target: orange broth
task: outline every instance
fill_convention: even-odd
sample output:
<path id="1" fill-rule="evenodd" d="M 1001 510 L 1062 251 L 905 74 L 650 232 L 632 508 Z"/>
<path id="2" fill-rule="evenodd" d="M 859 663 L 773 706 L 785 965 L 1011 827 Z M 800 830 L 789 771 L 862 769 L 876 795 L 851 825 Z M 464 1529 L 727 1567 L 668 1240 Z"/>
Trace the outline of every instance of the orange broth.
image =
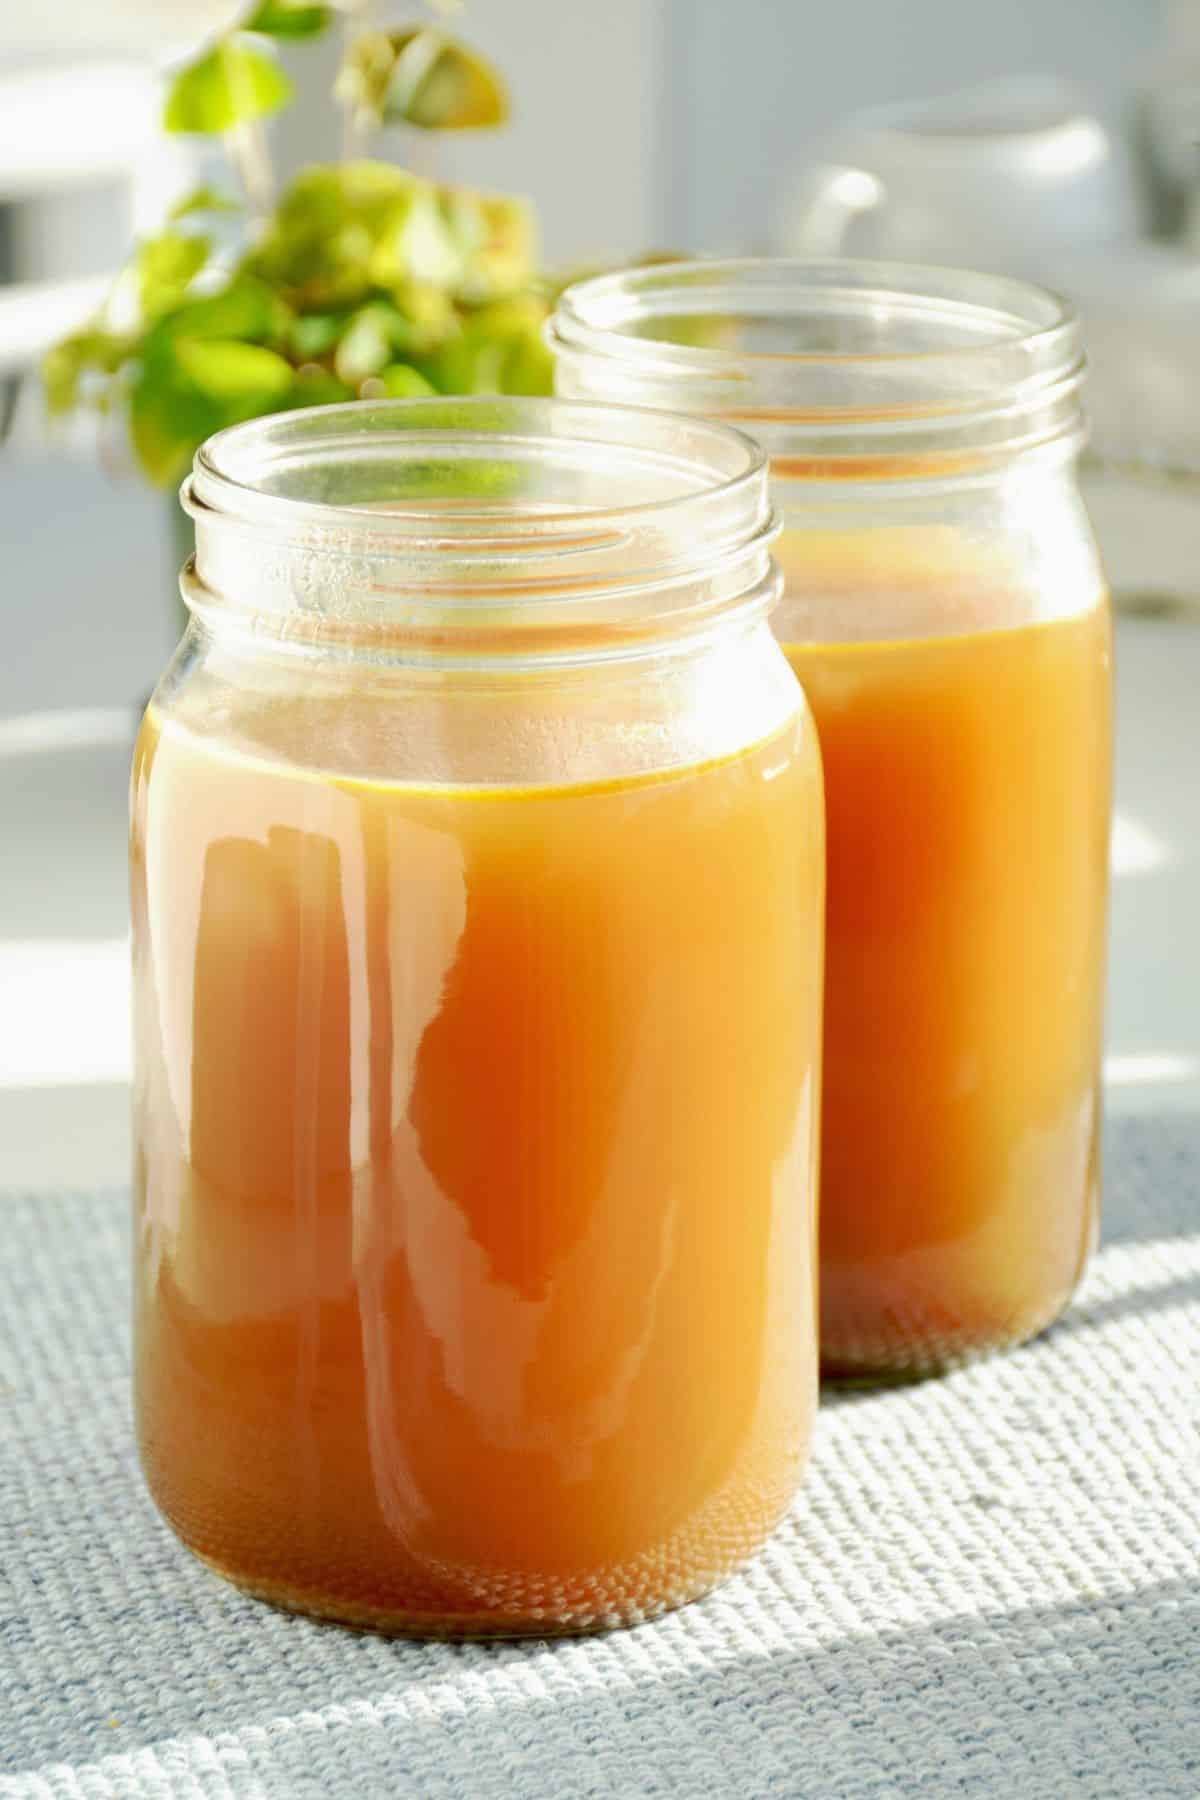
<path id="1" fill-rule="evenodd" d="M 758 1546 L 792 1496 L 806 1450 L 814 1401 L 812 1191 L 819 1038 L 822 833 L 814 733 L 796 725 L 726 759 L 591 785 L 421 787 L 372 776 L 372 719 L 269 701 L 207 733 L 149 714 L 135 755 L 133 837 L 136 985 L 140 1036 L 136 1384 L 142 1460 L 155 1499 L 183 1541 L 241 1585 L 281 1603 L 394 1630 L 546 1631 L 633 1619 L 701 1592 Z M 353 776 L 304 767 L 310 744 L 354 740 Z"/>
<path id="2" fill-rule="evenodd" d="M 817 721 L 826 778 L 828 866 L 820 1236 L 822 1370 L 834 1375 L 922 1372 L 1032 1335 L 1059 1313 L 1077 1281 L 1094 1235 L 1098 1192 L 1099 1071 L 1108 855 L 1111 649 L 1108 607 L 1101 596 L 1064 616 L 1002 628 L 888 641 L 784 644 Z M 977 612 L 994 610 L 981 590 Z M 853 629 L 853 596 L 843 614 Z"/>

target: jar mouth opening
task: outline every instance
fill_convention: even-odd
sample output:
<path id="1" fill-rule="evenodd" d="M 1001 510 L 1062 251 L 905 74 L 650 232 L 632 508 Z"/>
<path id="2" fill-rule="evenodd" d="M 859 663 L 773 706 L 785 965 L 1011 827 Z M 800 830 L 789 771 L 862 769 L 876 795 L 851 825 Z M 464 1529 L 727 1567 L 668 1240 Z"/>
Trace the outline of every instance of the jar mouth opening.
<path id="1" fill-rule="evenodd" d="M 776 587 L 769 547 L 776 530 L 763 451 L 739 430 L 686 414 L 554 399 L 470 397 L 360 402 L 277 415 L 223 431 L 201 447 L 180 498 L 196 524 L 196 555 L 183 576 L 183 593 L 194 614 L 255 620 L 255 628 L 309 642 L 420 645 L 433 654 L 593 656 L 701 629 L 713 618 L 753 617 L 774 603 Z"/>
<path id="2" fill-rule="evenodd" d="M 751 534 L 766 516 L 764 452 L 735 427 L 642 407 L 615 407 L 602 402 L 478 396 L 358 402 L 299 410 L 227 428 L 202 444 L 180 496 L 185 511 L 335 546 L 368 545 L 375 554 L 446 551 L 493 557 L 596 547 L 647 526 L 670 533 L 685 529 L 698 508 L 736 515 Z"/>
<path id="3" fill-rule="evenodd" d="M 636 369 L 658 399 L 671 379 L 692 402 L 747 418 L 784 409 L 800 419 L 825 420 L 960 415 L 1053 390 L 1073 390 L 1083 372 L 1075 314 L 1060 296 L 1018 280 L 950 268 L 855 260 L 747 259 L 662 265 L 595 278 L 565 291 L 550 327 L 551 344 L 567 366 L 592 360 L 618 376 Z"/>

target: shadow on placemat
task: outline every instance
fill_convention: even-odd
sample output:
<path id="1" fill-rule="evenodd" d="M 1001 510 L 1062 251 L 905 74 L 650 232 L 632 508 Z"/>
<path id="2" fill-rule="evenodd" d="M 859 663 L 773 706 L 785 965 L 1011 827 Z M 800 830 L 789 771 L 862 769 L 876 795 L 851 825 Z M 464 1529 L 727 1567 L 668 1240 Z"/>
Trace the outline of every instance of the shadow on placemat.
<path id="1" fill-rule="evenodd" d="M 1159 1115 L 1125 1117 L 1109 1121 L 1105 1133 L 1104 1172 L 1101 1247 L 1120 1242 L 1155 1239 L 1200 1232 L 1200 1120 L 1191 1114 L 1170 1113 Z"/>

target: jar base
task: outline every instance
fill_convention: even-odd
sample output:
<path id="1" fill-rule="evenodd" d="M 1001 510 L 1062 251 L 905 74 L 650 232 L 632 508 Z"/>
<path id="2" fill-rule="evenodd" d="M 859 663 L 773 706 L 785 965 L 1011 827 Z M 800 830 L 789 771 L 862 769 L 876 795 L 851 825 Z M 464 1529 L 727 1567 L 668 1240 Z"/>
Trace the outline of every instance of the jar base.
<path id="1" fill-rule="evenodd" d="M 362 1633 L 391 1638 L 424 1641 L 474 1642 L 595 1636 L 648 1623 L 712 1593 L 739 1572 L 744 1562 L 656 1605 L 558 1617 L 534 1617 L 518 1615 L 407 1611 L 314 1595 L 278 1582 L 245 1575 L 180 1539 L 181 1544 L 204 1568 L 248 1597 L 283 1612 Z"/>
<path id="2" fill-rule="evenodd" d="M 910 1344 L 893 1356 L 886 1353 L 876 1356 L 850 1356 L 821 1348 L 819 1373 L 822 1389 L 848 1391 L 893 1388 L 914 1385 L 943 1376 L 1022 1347 L 1052 1328 L 1070 1307 L 1079 1282 L 1049 1308 L 1036 1314 L 1027 1324 L 977 1342 L 966 1342 L 948 1349 L 943 1342 L 923 1353 L 919 1345 Z"/>

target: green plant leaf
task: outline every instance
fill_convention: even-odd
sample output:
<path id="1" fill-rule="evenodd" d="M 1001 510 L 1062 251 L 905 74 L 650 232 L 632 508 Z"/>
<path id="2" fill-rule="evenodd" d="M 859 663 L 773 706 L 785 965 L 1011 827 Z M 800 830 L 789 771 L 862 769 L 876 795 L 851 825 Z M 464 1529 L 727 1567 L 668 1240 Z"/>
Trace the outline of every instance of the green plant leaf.
<path id="1" fill-rule="evenodd" d="M 398 169 L 377 163 L 354 163 L 346 165 L 324 165 L 302 170 L 282 196 L 265 235 L 245 265 L 271 283 L 290 292 L 299 310 L 328 311 L 347 309 L 368 297 L 371 283 L 366 264 L 389 218 L 416 179 Z"/>
<path id="2" fill-rule="evenodd" d="M 488 227 L 482 203 L 482 196 L 473 189 L 457 186 L 439 188 L 438 203 L 446 226 L 464 263 L 467 268 L 484 247 L 488 237 Z"/>
<path id="3" fill-rule="evenodd" d="M 222 409 L 188 383 L 180 373 L 161 367 L 152 370 L 144 368 L 131 390 L 129 420 L 131 442 L 140 465 L 151 481 L 164 486 L 182 479 L 199 444 L 225 421 Z"/>
<path id="4" fill-rule="evenodd" d="M 439 391 L 448 394 L 497 394 L 503 392 L 502 377 L 505 349 L 501 343 L 489 342 L 486 338 L 465 334 L 444 347 L 432 361 L 431 374 Z"/>
<path id="5" fill-rule="evenodd" d="M 152 321 L 180 302 L 194 278 L 207 262 L 212 246 L 209 237 L 168 229 L 140 243 L 133 254 L 133 271 L 139 308 L 143 320 Z"/>
<path id="6" fill-rule="evenodd" d="M 462 260 L 431 184 L 393 166 L 374 162 L 344 164 L 303 170 L 282 197 L 263 239 L 243 266 L 286 293 L 298 311 L 324 313 L 347 311 L 383 293 L 397 292 L 407 284 L 424 283 L 443 293 L 462 276 Z"/>
<path id="7" fill-rule="evenodd" d="M 169 338 L 234 339 L 253 344 L 279 345 L 289 337 L 293 322 L 290 310 L 279 296 L 265 283 L 247 274 L 237 274 L 223 291 L 186 300 L 159 319 L 156 331 Z"/>
<path id="8" fill-rule="evenodd" d="M 418 181 L 393 208 L 369 260 L 372 277 L 379 285 L 388 286 L 402 282 L 426 283 L 432 288 L 456 287 L 464 272 L 463 259 L 446 223 L 434 186 Z"/>
<path id="9" fill-rule="evenodd" d="M 449 228 L 461 247 L 465 264 L 461 288 L 462 298 L 475 303 L 506 297 L 527 289 L 535 278 L 538 246 L 536 220 L 532 205 L 522 196 L 486 194 L 464 189 L 442 189 L 439 199 Z"/>
<path id="10" fill-rule="evenodd" d="M 341 241 L 352 211 L 343 190 L 341 169 L 323 166 L 302 170 L 281 197 L 258 246 L 247 257 L 244 266 L 274 286 L 287 290 L 298 310 L 327 310 L 344 301 L 348 303 L 361 296 L 366 280 L 360 267 L 350 267 L 349 292 L 341 292 L 347 259 Z"/>
<path id="11" fill-rule="evenodd" d="M 99 327 L 88 327 L 64 339 L 45 354 L 40 368 L 47 411 L 51 417 L 59 417 L 73 410 L 80 402 L 82 385 L 88 375 L 111 377 L 128 357 L 130 350 L 129 339 Z"/>
<path id="12" fill-rule="evenodd" d="M 285 359 L 265 347 L 218 339 L 176 339 L 159 330 L 146 339 L 139 373 L 130 396 L 130 432 L 136 455 L 149 478 L 163 485 L 181 479 L 200 443 L 218 429 L 287 406 L 294 383 L 294 373 Z"/>
<path id="13" fill-rule="evenodd" d="M 415 398 L 431 396 L 438 391 L 417 369 L 405 363 L 393 363 L 382 370 L 378 377 L 388 397 L 395 398 Z"/>
<path id="14" fill-rule="evenodd" d="M 297 370 L 292 388 L 281 404 L 279 410 L 287 410 L 312 406 L 334 404 L 355 398 L 355 392 L 326 370 L 315 365 Z"/>
<path id="15" fill-rule="evenodd" d="M 508 118 L 508 97 L 503 81 L 494 66 L 476 51 L 434 27 L 418 27 L 400 31 L 363 33 L 351 46 L 337 84 L 338 96 L 376 124 L 406 124 L 427 130 L 461 130 L 494 127 Z"/>
<path id="16" fill-rule="evenodd" d="M 507 394 L 540 396 L 553 394 L 554 358 L 545 342 L 542 332 L 539 328 L 524 330 L 513 335 L 510 340 L 502 374 L 503 392 Z"/>
<path id="17" fill-rule="evenodd" d="M 241 206 L 236 198 L 223 194 L 209 185 L 201 185 L 176 202 L 167 215 L 168 221 L 172 222 L 200 214 L 224 214 L 240 212 Z"/>
<path id="18" fill-rule="evenodd" d="M 500 126 L 508 117 L 508 99 L 504 83 L 493 65 L 473 49 L 433 28 L 421 28 L 392 36 L 396 57 L 384 102 L 383 117 L 385 123 L 405 123 L 426 130 L 463 130 Z"/>
<path id="19" fill-rule="evenodd" d="M 333 7 L 323 4 L 310 4 L 305 0 L 262 0 L 242 23 L 241 30 L 293 41 L 316 37 L 325 31 L 333 17 Z"/>
<path id="20" fill-rule="evenodd" d="M 394 346 L 407 357 L 416 354 L 428 354 L 459 331 L 459 321 L 452 290 L 430 282 L 404 279 L 390 285 L 390 294 L 398 315 L 393 336 Z"/>
<path id="21" fill-rule="evenodd" d="M 377 126 L 383 123 L 383 111 L 388 83 L 395 60 L 395 51 L 387 32 L 367 31 L 356 35 L 351 41 L 339 69 L 334 86 L 334 96 L 366 124 Z"/>
<path id="22" fill-rule="evenodd" d="M 347 326 L 348 314 L 341 312 L 331 313 L 313 313 L 296 317 L 292 323 L 289 336 L 290 346 L 295 356 L 302 362 L 313 362 L 332 351 L 339 341 Z"/>
<path id="23" fill-rule="evenodd" d="M 218 403 L 250 408 L 245 417 L 267 410 L 292 386 L 293 371 L 286 359 L 265 347 L 231 340 L 183 338 L 175 344 L 179 366 L 198 389 Z"/>
<path id="24" fill-rule="evenodd" d="M 61 417 L 72 411 L 78 402 L 80 386 L 85 371 L 94 366 L 80 345 L 78 338 L 68 338 L 51 348 L 42 358 L 40 369 L 44 398 L 47 411 L 51 417 Z"/>
<path id="25" fill-rule="evenodd" d="M 442 344 L 450 334 L 458 332 L 458 323 L 452 307 L 423 319 L 416 310 L 410 312 L 388 300 L 375 300 L 354 313 L 337 347 L 334 359 L 334 370 L 342 380 L 355 386 L 384 372 L 388 366 L 407 369 L 422 382 L 422 392 L 429 385 L 409 362 L 397 359 L 425 355 Z M 428 290 L 416 289 L 408 291 L 408 301 L 420 300 Z"/>
<path id="26" fill-rule="evenodd" d="M 210 51 L 175 74 L 168 90 L 162 119 L 167 132 L 215 135 L 278 111 L 291 97 L 292 89 L 288 78 L 269 55 L 235 38 L 220 40 Z"/>
<path id="27" fill-rule="evenodd" d="M 546 309 L 537 298 L 529 295 L 485 306 L 467 315 L 460 336 L 443 347 L 430 364 L 430 373 L 439 390 L 446 393 L 547 394 L 552 391 L 552 358 L 541 337 Z"/>
<path id="28" fill-rule="evenodd" d="M 378 373 L 392 360 L 394 338 L 397 326 L 403 327 L 403 322 L 395 308 L 386 303 L 375 302 L 360 309 L 352 318 L 334 356 L 334 369 L 340 379 L 353 386 Z"/>

